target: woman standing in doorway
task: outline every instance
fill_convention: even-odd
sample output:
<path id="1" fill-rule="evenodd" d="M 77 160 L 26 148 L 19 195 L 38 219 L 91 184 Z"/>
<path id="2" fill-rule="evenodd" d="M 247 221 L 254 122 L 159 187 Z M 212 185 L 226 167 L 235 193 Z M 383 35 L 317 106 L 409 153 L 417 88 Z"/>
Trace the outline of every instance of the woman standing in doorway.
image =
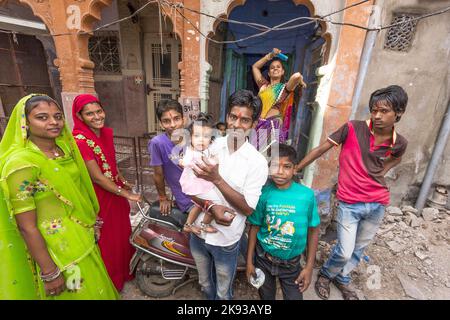
<path id="1" fill-rule="evenodd" d="M 95 190 L 100 206 L 99 219 L 100 229 L 98 242 L 102 256 L 109 274 L 118 291 L 122 290 L 125 282 L 133 278 L 129 273 L 129 263 L 132 257 L 134 250 L 128 241 L 131 233 L 130 212 L 130 206 L 128 201 L 141 201 L 141 196 L 132 192 L 130 186 L 117 169 L 112 129 L 105 126 L 105 111 L 99 100 L 95 96 L 88 94 L 77 95 L 73 103 L 72 114 L 74 124 L 73 133 L 94 185 Z"/>
<path id="2" fill-rule="evenodd" d="M 261 98 L 263 105 L 262 113 L 256 127 L 256 135 L 252 139 L 252 143 L 260 150 L 273 141 L 273 137 L 275 130 L 279 130 L 279 142 L 283 143 L 287 140 L 291 121 L 292 109 L 294 102 L 294 89 L 300 84 L 303 89 L 306 85 L 300 72 L 297 72 L 292 75 L 287 83 L 284 83 L 285 70 L 281 60 L 275 57 L 282 51 L 274 47 L 273 51 L 267 54 L 252 66 L 252 70 L 254 78 L 259 88 L 259 97 Z M 264 78 L 261 72 L 262 67 L 268 62 L 270 62 L 268 74 L 268 79 Z"/>
<path id="3" fill-rule="evenodd" d="M 94 227 L 98 210 L 98 202 L 87 170 L 74 140 L 64 121 L 64 116 L 60 106 L 48 96 L 34 94 L 22 98 L 14 108 L 0 146 L 0 299 L 65 299 L 69 300 L 118 299 L 118 294 L 109 277 L 94 238 Z"/>

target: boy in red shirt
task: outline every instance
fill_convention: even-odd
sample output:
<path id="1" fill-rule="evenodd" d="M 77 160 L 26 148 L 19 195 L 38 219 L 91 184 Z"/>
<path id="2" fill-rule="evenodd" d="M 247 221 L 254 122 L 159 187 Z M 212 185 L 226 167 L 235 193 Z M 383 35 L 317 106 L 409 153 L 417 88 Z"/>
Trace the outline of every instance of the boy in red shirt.
<path id="1" fill-rule="evenodd" d="M 384 176 L 388 171 L 399 163 L 407 147 L 407 140 L 394 130 L 394 124 L 399 121 L 406 109 L 408 98 L 406 93 L 400 86 L 392 85 L 388 87 L 377 90 L 371 94 L 369 105 L 371 117 L 368 121 L 353 120 L 348 122 L 335 132 L 329 136 L 327 140 L 309 153 L 297 166 L 297 171 L 302 169 L 318 158 L 332 147 L 342 145 L 339 160 L 339 171 L 337 196 L 338 200 L 338 217 L 337 242 L 330 256 L 321 269 L 315 287 L 316 292 L 321 299 L 329 299 L 331 281 L 341 290 L 345 300 L 358 300 L 355 292 L 349 285 L 351 281 L 350 273 L 358 264 L 364 251 L 375 235 L 382 221 L 385 210 L 385 206 L 389 204 L 389 190 L 384 180 Z"/>

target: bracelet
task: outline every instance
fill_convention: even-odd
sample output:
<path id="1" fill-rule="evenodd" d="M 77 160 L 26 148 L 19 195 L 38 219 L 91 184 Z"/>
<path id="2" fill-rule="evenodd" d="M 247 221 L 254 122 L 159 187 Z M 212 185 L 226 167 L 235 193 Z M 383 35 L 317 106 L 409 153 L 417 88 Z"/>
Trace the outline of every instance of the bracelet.
<path id="1" fill-rule="evenodd" d="M 118 186 L 118 188 L 116 192 L 116 195 L 120 195 L 122 191 L 122 187 L 120 186 Z"/>
<path id="2" fill-rule="evenodd" d="M 163 201 L 167 200 L 167 196 L 165 195 L 161 196 L 159 196 L 159 201 Z"/>
<path id="3" fill-rule="evenodd" d="M 43 282 L 51 282 L 58 278 L 61 274 L 61 271 L 57 266 L 56 270 L 48 274 L 42 274 L 44 273 L 40 272 L 40 277 Z"/>
<path id="4" fill-rule="evenodd" d="M 210 210 L 213 206 L 218 205 L 214 203 L 211 203 L 206 210 L 206 212 L 205 213 L 209 215 L 211 215 Z"/>
<path id="5" fill-rule="evenodd" d="M 205 200 L 205 201 L 202 208 L 204 210 L 202 211 L 207 211 L 208 206 L 212 203 L 211 202 L 210 200 Z"/>

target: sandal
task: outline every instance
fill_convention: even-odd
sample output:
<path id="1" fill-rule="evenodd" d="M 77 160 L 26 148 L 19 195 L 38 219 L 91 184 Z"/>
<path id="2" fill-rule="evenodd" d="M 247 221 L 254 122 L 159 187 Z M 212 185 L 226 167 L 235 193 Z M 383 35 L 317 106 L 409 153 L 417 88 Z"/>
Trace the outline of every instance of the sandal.
<path id="1" fill-rule="evenodd" d="M 357 295 L 356 291 L 352 290 L 349 285 L 345 285 L 340 283 L 335 280 L 333 280 L 333 284 L 340 290 L 345 301 L 346 300 L 359 300 L 359 298 Z"/>
<path id="2" fill-rule="evenodd" d="M 315 291 L 318 297 L 324 300 L 328 300 L 330 295 L 330 286 L 331 280 L 325 276 L 320 274 L 319 274 L 316 282 L 314 287 L 315 289 Z M 325 291 L 325 294 L 321 293 L 321 289 L 323 289 L 322 292 Z"/>

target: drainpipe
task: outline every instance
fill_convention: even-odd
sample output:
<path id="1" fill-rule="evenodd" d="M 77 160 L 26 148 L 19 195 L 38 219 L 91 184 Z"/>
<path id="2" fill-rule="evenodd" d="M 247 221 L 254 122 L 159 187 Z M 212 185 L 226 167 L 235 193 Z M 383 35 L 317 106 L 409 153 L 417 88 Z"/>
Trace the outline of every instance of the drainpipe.
<path id="1" fill-rule="evenodd" d="M 422 183 L 417 201 L 415 206 L 420 215 L 427 199 L 434 176 L 440 161 L 448 140 L 450 132 L 450 102 L 449 100 L 446 112 L 443 117 L 440 130 L 433 151 L 431 159 L 429 163 Z"/>
<path id="2" fill-rule="evenodd" d="M 448 210 L 450 210 L 450 188 L 447 188 L 447 193 L 448 197 L 447 198 L 447 202 L 445 208 Z"/>
<path id="3" fill-rule="evenodd" d="M 367 72 L 368 66 L 370 62 L 371 56 L 378 32 L 378 31 L 367 31 L 365 41 L 361 58 L 359 70 L 355 86 L 355 88 L 352 100 L 352 109 L 350 117 L 350 120 L 353 120 L 357 111 L 360 100 L 362 90 Z M 380 27 L 381 23 L 381 8 L 377 5 L 372 5 L 372 12 L 369 18 L 368 28 L 376 28 Z"/>

